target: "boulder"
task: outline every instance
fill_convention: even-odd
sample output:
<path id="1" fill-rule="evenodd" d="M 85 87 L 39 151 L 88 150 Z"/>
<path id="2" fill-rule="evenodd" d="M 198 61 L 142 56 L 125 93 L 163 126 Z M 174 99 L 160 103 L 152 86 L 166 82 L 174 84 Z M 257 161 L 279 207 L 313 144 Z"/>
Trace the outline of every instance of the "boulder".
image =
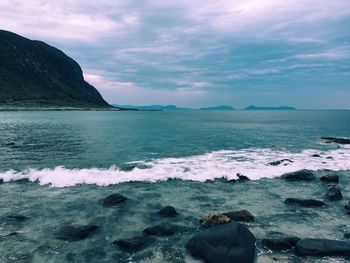
<path id="1" fill-rule="evenodd" d="M 166 206 L 164 207 L 163 208 L 159 210 L 158 214 L 161 216 L 166 217 L 173 217 L 179 214 L 177 213 L 176 209 L 172 206 Z"/>
<path id="2" fill-rule="evenodd" d="M 297 243 L 295 251 L 298 256 L 317 256 L 321 257 L 328 256 L 350 256 L 350 241 L 326 240 L 328 239 L 303 239 Z"/>
<path id="3" fill-rule="evenodd" d="M 311 157 L 320 158 L 322 156 L 318 154 L 314 154 L 312 155 L 311 156 Z"/>
<path id="4" fill-rule="evenodd" d="M 254 221 L 254 217 L 249 211 L 245 210 L 241 210 L 239 211 L 235 211 L 222 214 L 228 217 L 233 221 L 237 221 L 248 222 Z"/>
<path id="5" fill-rule="evenodd" d="M 206 228 L 211 227 L 216 225 L 230 223 L 231 221 L 231 219 L 227 216 L 221 213 L 216 212 L 212 212 L 212 213 L 207 214 L 200 219 L 200 224 L 201 226 Z"/>
<path id="6" fill-rule="evenodd" d="M 343 197 L 339 187 L 333 187 L 329 188 L 326 194 L 326 199 L 327 199 L 331 201 L 338 201 L 342 199 Z"/>
<path id="7" fill-rule="evenodd" d="M 194 235 L 191 240 L 187 243 L 186 247 L 192 256 L 201 259 L 205 262 L 214 263 L 230 263 L 234 262 L 245 263 L 251 263 L 255 262 L 256 252 L 255 244 L 256 240 L 254 236 L 246 227 L 238 223 L 234 222 L 232 223 L 214 226 Z"/>
<path id="8" fill-rule="evenodd" d="M 285 204 L 290 205 L 297 205 L 305 207 L 320 207 L 325 205 L 325 203 L 319 200 L 309 199 L 303 199 L 291 198 L 287 198 L 284 202 Z"/>
<path id="9" fill-rule="evenodd" d="M 109 207 L 107 206 L 112 206 L 119 205 L 129 199 L 120 194 L 116 193 L 111 195 L 110 195 L 103 200 L 103 206 Z"/>
<path id="10" fill-rule="evenodd" d="M 81 240 L 86 238 L 95 232 L 98 228 L 98 226 L 91 224 L 87 224 L 89 225 L 72 225 L 66 226 L 60 229 L 56 234 L 56 238 L 68 241 L 76 241 Z"/>
<path id="11" fill-rule="evenodd" d="M 304 169 L 305 170 L 301 170 L 294 172 L 288 173 L 281 176 L 281 178 L 286 180 L 289 181 L 311 181 L 316 179 L 316 178 L 312 172 Z"/>
<path id="12" fill-rule="evenodd" d="M 288 163 L 293 163 L 293 161 L 289 159 L 283 159 L 281 160 L 275 161 L 268 163 L 269 165 L 273 166 L 277 166 L 281 164 L 286 165 L 288 165 Z"/>
<path id="13" fill-rule="evenodd" d="M 248 177 L 241 174 L 237 173 L 238 181 L 242 182 L 247 181 L 251 180 L 248 178 Z"/>
<path id="14" fill-rule="evenodd" d="M 148 236 L 137 236 L 127 239 L 122 239 L 114 241 L 113 244 L 119 248 L 120 250 L 128 252 L 133 252 L 141 250 L 152 244 L 156 240 L 152 237 Z"/>
<path id="15" fill-rule="evenodd" d="M 160 224 L 162 225 L 157 225 L 150 227 L 147 228 L 143 230 L 144 234 L 148 235 L 159 236 L 170 236 L 175 234 L 175 232 L 176 226 L 171 224 Z"/>
<path id="16" fill-rule="evenodd" d="M 350 139 L 346 138 L 329 137 L 321 137 L 321 139 L 326 141 L 326 143 L 330 143 L 345 144 L 350 144 Z"/>
<path id="17" fill-rule="evenodd" d="M 291 249 L 296 246 L 297 242 L 301 239 L 297 237 L 283 236 L 284 237 L 270 238 L 264 238 L 262 241 L 262 245 L 265 247 L 274 251 L 281 251 Z"/>
<path id="18" fill-rule="evenodd" d="M 319 179 L 323 182 L 328 183 L 339 183 L 339 179 L 338 175 L 326 175 L 324 176 L 323 176 Z"/>

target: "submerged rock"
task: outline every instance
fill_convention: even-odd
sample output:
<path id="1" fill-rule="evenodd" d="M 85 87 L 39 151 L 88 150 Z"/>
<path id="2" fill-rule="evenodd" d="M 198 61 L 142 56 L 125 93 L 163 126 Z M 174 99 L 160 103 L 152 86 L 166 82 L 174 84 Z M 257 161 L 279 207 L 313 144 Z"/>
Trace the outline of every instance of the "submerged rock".
<path id="1" fill-rule="evenodd" d="M 331 201 L 337 201 L 342 199 L 343 197 L 339 187 L 332 187 L 327 191 L 326 196 L 326 198 Z"/>
<path id="2" fill-rule="evenodd" d="M 291 198 L 287 198 L 284 202 L 285 204 L 290 205 L 297 205 L 305 207 L 320 207 L 325 205 L 325 203 L 323 201 L 311 199 L 303 199 Z"/>
<path id="3" fill-rule="evenodd" d="M 201 259 L 206 262 L 215 263 L 230 263 L 234 262 L 245 263 L 251 263 L 255 262 L 256 252 L 255 244 L 256 240 L 254 236 L 246 227 L 238 223 L 234 222 L 227 224 L 214 226 L 194 235 L 191 240 L 187 243 L 186 247 L 193 256 Z"/>
<path id="4" fill-rule="evenodd" d="M 29 217 L 23 215 L 17 214 L 12 214 L 5 217 L 8 219 L 18 221 L 26 221 L 30 219 Z"/>
<path id="5" fill-rule="evenodd" d="M 329 137 L 321 137 L 321 139 L 326 141 L 326 143 L 330 143 L 345 144 L 350 144 L 350 139 L 345 138 Z"/>
<path id="6" fill-rule="evenodd" d="M 326 175 L 324 176 L 323 176 L 319 179 L 323 182 L 328 183 L 339 183 L 339 179 L 338 175 Z"/>
<path id="7" fill-rule="evenodd" d="M 281 164 L 288 165 L 288 163 L 293 163 L 293 161 L 289 159 L 284 159 L 280 160 L 268 163 L 268 164 L 273 166 L 277 166 Z"/>
<path id="8" fill-rule="evenodd" d="M 326 240 L 328 239 L 303 239 L 297 243 L 295 251 L 297 255 L 302 256 L 321 256 L 319 257 L 328 256 L 350 256 L 350 241 Z"/>
<path id="9" fill-rule="evenodd" d="M 171 224 L 160 224 L 162 225 L 157 225 L 144 229 L 143 231 L 146 235 L 163 236 L 170 236 L 175 234 L 176 226 Z"/>
<path id="10" fill-rule="evenodd" d="M 280 177 L 288 181 L 311 181 L 316 179 L 316 178 L 312 172 L 304 169 L 305 170 L 301 170 L 294 172 L 285 174 Z"/>
<path id="11" fill-rule="evenodd" d="M 346 239 L 350 239 L 350 233 L 346 233 L 342 236 Z"/>
<path id="12" fill-rule="evenodd" d="M 115 193 L 115 194 L 110 195 L 103 200 L 103 206 L 107 206 L 106 207 L 110 206 L 119 205 L 129 199 L 119 193 Z"/>
<path id="13" fill-rule="evenodd" d="M 279 251 L 291 249 L 296 246 L 297 242 L 301 239 L 297 237 L 283 236 L 282 237 L 272 238 L 264 238 L 262 241 L 262 245 L 265 247 L 274 251 Z"/>
<path id="14" fill-rule="evenodd" d="M 141 250 L 152 244 L 156 240 L 152 237 L 148 236 L 137 236 L 127 239 L 122 239 L 114 241 L 113 244 L 119 248 L 120 250 L 128 252 L 133 252 Z"/>
<path id="15" fill-rule="evenodd" d="M 66 226 L 60 229 L 56 234 L 56 238 L 68 241 L 76 241 L 84 239 L 95 232 L 98 228 L 98 226 L 91 224 L 87 224 L 89 225 L 72 225 Z"/>
<path id="16" fill-rule="evenodd" d="M 241 210 L 239 211 L 235 211 L 222 214 L 228 217 L 233 221 L 237 221 L 248 222 L 254 221 L 254 217 L 249 211 L 245 210 Z"/>
<path id="17" fill-rule="evenodd" d="M 200 218 L 200 224 L 201 226 L 206 228 L 211 227 L 217 225 L 230 223 L 231 221 L 231 219 L 227 216 L 221 213 L 216 212 L 212 212 L 203 216 L 201 220 Z"/>
<path id="18" fill-rule="evenodd" d="M 158 214 L 161 216 L 166 217 L 173 217 L 179 214 L 177 213 L 176 209 L 172 206 L 166 206 L 164 207 L 163 208 L 159 210 Z"/>

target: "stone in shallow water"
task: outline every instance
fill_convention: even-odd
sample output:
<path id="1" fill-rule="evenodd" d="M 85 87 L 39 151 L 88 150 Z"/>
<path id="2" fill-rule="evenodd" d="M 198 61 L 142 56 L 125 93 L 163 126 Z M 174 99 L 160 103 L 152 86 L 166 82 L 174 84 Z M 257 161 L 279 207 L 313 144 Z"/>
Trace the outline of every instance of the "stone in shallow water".
<path id="1" fill-rule="evenodd" d="M 187 243 L 186 247 L 193 256 L 201 259 L 206 262 L 215 263 L 230 263 L 234 262 L 245 263 L 251 263 L 255 262 L 256 252 L 255 244 L 256 240 L 253 234 L 244 226 L 238 223 L 234 222 L 232 223 L 214 226 L 194 235 L 191 240 Z"/>
<path id="2" fill-rule="evenodd" d="M 152 244 L 154 241 L 155 243 L 155 239 L 149 236 L 138 236 L 127 239 L 122 239 L 114 241 L 113 244 L 117 246 L 120 250 L 128 252 L 133 252 L 141 250 Z"/>
<path id="3" fill-rule="evenodd" d="M 109 207 L 107 206 L 112 206 L 119 205 L 129 199 L 119 193 L 115 193 L 115 194 L 110 195 L 103 200 L 103 206 Z"/>
<path id="4" fill-rule="evenodd" d="M 285 204 L 290 205 L 297 205 L 305 207 L 320 207 L 325 205 L 325 203 L 319 200 L 309 199 L 303 199 L 291 198 L 287 198 L 284 202 Z"/>
<path id="5" fill-rule="evenodd" d="M 249 222 L 254 221 L 254 217 L 249 211 L 245 210 L 239 210 L 241 211 L 236 211 L 224 213 L 225 216 L 229 217 L 232 221 L 236 221 Z"/>
<path id="6" fill-rule="evenodd" d="M 287 250 L 292 248 L 295 247 L 295 246 L 300 239 L 301 238 L 296 237 L 284 236 L 280 237 L 274 238 L 264 238 L 262 241 L 263 246 L 274 251 L 278 251 Z"/>
<path id="7" fill-rule="evenodd" d="M 231 222 L 231 219 L 227 216 L 221 213 L 216 212 L 212 212 L 203 216 L 201 220 L 200 218 L 200 224 L 201 226 L 206 228 L 221 224 L 226 224 Z"/>
<path id="8" fill-rule="evenodd" d="M 323 176 L 319 179 L 323 182 L 328 183 L 339 183 L 339 179 L 338 175 L 326 175 L 324 176 Z"/>
<path id="9" fill-rule="evenodd" d="M 173 206 L 167 206 L 163 207 L 163 208 L 159 210 L 158 214 L 164 217 L 173 217 L 177 215 L 178 214 L 176 210 Z"/>
<path id="10" fill-rule="evenodd" d="M 56 238 L 68 241 L 76 241 L 84 239 L 95 232 L 98 228 L 98 226 L 91 224 L 87 224 L 89 225 L 72 225 L 66 226 L 60 229 L 56 234 Z"/>
<path id="11" fill-rule="evenodd" d="M 321 256 L 319 257 L 328 256 L 350 256 L 350 242 L 348 241 L 329 240 L 325 239 L 303 239 L 297 243 L 295 251 L 297 255 L 302 256 Z"/>
<path id="12" fill-rule="evenodd" d="M 143 231 L 146 235 L 163 236 L 170 236 L 175 234 L 176 226 L 171 224 L 160 224 L 162 225 L 157 225 L 144 229 Z"/>
<path id="13" fill-rule="evenodd" d="M 287 173 L 281 176 L 281 178 L 286 180 L 289 181 L 311 181 L 316 179 L 316 178 L 312 172 L 304 169 L 305 170 L 300 170 L 295 172 L 289 173 Z"/>
<path id="14" fill-rule="evenodd" d="M 337 201 L 342 199 L 343 197 L 339 187 L 332 187 L 327 191 L 326 196 L 326 198 L 331 201 Z"/>

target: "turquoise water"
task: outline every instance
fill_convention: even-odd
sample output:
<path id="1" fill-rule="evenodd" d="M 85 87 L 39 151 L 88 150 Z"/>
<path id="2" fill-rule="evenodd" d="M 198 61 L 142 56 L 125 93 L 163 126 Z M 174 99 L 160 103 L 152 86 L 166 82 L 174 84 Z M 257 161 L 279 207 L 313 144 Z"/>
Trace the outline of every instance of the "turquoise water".
<path id="1" fill-rule="evenodd" d="M 314 237 L 342 239 L 345 232 L 350 232 L 348 225 L 349 216 L 342 209 L 349 199 L 350 147 L 324 143 L 319 137 L 326 136 L 350 137 L 350 111 L 174 111 L 152 112 L 0 112 L 0 176 L 5 182 L 0 185 L 0 253 L 2 262 L 197 262 L 184 250 L 184 245 L 198 229 L 198 220 L 203 214 L 213 211 L 249 210 L 257 219 L 248 227 L 260 239 L 274 231 L 305 237 Z M 317 176 L 333 172 L 341 176 L 340 186 L 345 199 L 320 209 L 307 209 L 286 207 L 282 201 L 288 197 L 323 199 L 327 187 L 320 182 L 300 183 L 288 183 L 274 178 L 284 173 L 306 168 L 313 170 Z M 145 228 L 166 221 L 189 227 L 189 232 L 159 239 L 149 248 L 133 254 L 124 253 L 111 245 L 114 240 L 131 237 L 139 234 Z M 99 232 L 84 240 L 75 242 L 67 242 L 55 239 L 54 234 L 61 226 L 73 223 L 85 224 L 93 223 L 99 226 Z M 273 262 L 272 257 L 277 257 L 280 262 L 301 262 L 298 258 L 289 253 L 274 254 L 259 247 L 258 262 Z M 103 198 L 115 192 L 121 193 L 131 199 L 121 208 L 105 208 L 101 204 Z M 181 215 L 173 219 L 160 218 L 154 214 L 164 205 L 173 205 Z M 238 172 L 255 180 L 243 183 L 231 184 L 220 178 L 235 179 Z M 11 221 L 6 216 L 11 214 L 20 214 L 29 217 L 25 222 Z M 294 162 L 273 167 L 270 162 L 288 158 Z M 331 262 L 331 259 L 307 259 L 302 262 Z M 334 262 L 346 262 L 345 259 L 332 259 Z M 4 237 L 15 231 L 17 235 Z M 318 159 L 311 156 L 319 153 Z"/>

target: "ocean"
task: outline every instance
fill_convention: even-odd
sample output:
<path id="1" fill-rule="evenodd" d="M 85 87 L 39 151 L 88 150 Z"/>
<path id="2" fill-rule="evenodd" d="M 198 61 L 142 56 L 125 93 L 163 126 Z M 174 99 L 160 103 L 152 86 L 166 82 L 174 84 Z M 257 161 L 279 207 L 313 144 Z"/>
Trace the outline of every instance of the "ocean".
<path id="1" fill-rule="evenodd" d="M 123 112 L 99 111 L 26 111 L 0 112 L 0 178 L 4 181 L 0 186 L 0 244 L 1 262 L 20 262 L 24 259 L 30 262 L 199 262 L 188 254 L 184 246 L 198 228 L 198 220 L 208 212 L 247 209 L 256 217 L 250 227 L 257 239 L 276 232 L 303 237 L 312 237 L 342 239 L 344 232 L 350 232 L 348 225 L 349 216 L 343 211 L 350 189 L 350 146 L 324 142 L 320 137 L 350 137 L 350 111 L 323 110 L 317 111 L 221 111 L 182 110 L 176 111 L 127 111 Z M 313 170 L 316 176 L 332 173 L 340 176 L 344 200 L 335 205 L 327 204 L 325 208 L 315 209 L 288 207 L 282 202 L 288 197 L 323 199 L 327 187 L 321 182 L 286 182 L 277 178 L 283 174 L 303 169 Z M 172 222 L 191 228 L 188 232 L 162 238 L 143 250 L 131 254 L 118 250 L 112 241 L 137 235 L 147 227 L 171 220 L 157 217 L 156 212 L 165 205 L 175 206 L 179 214 Z M 81 224 L 93 223 L 99 227 L 97 233 L 79 242 L 67 242 L 55 238 L 55 234 L 61 227 L 72 223 Z M 272 262 L 275 256 L 281 262 L 293 262 L 299 258 L 290 253 L 273 253 L 259 246 L 258 262 Z M 103 198 L 114 193 L 120 193 L 129 198 L 127 204 L 117 208 L 106 208 L 101 205 Z M 237 179 L 237 173 L 246 176 L 251 181 L 232 183 L 231 179 Z M 24 215 L 26 220 L 10 220 L 8 215 Z M 301 262 L 326 262 L 321 259 L 307 259 Z M 332 262 L 347 262 L 342 260 L 334 258 Z"/>

